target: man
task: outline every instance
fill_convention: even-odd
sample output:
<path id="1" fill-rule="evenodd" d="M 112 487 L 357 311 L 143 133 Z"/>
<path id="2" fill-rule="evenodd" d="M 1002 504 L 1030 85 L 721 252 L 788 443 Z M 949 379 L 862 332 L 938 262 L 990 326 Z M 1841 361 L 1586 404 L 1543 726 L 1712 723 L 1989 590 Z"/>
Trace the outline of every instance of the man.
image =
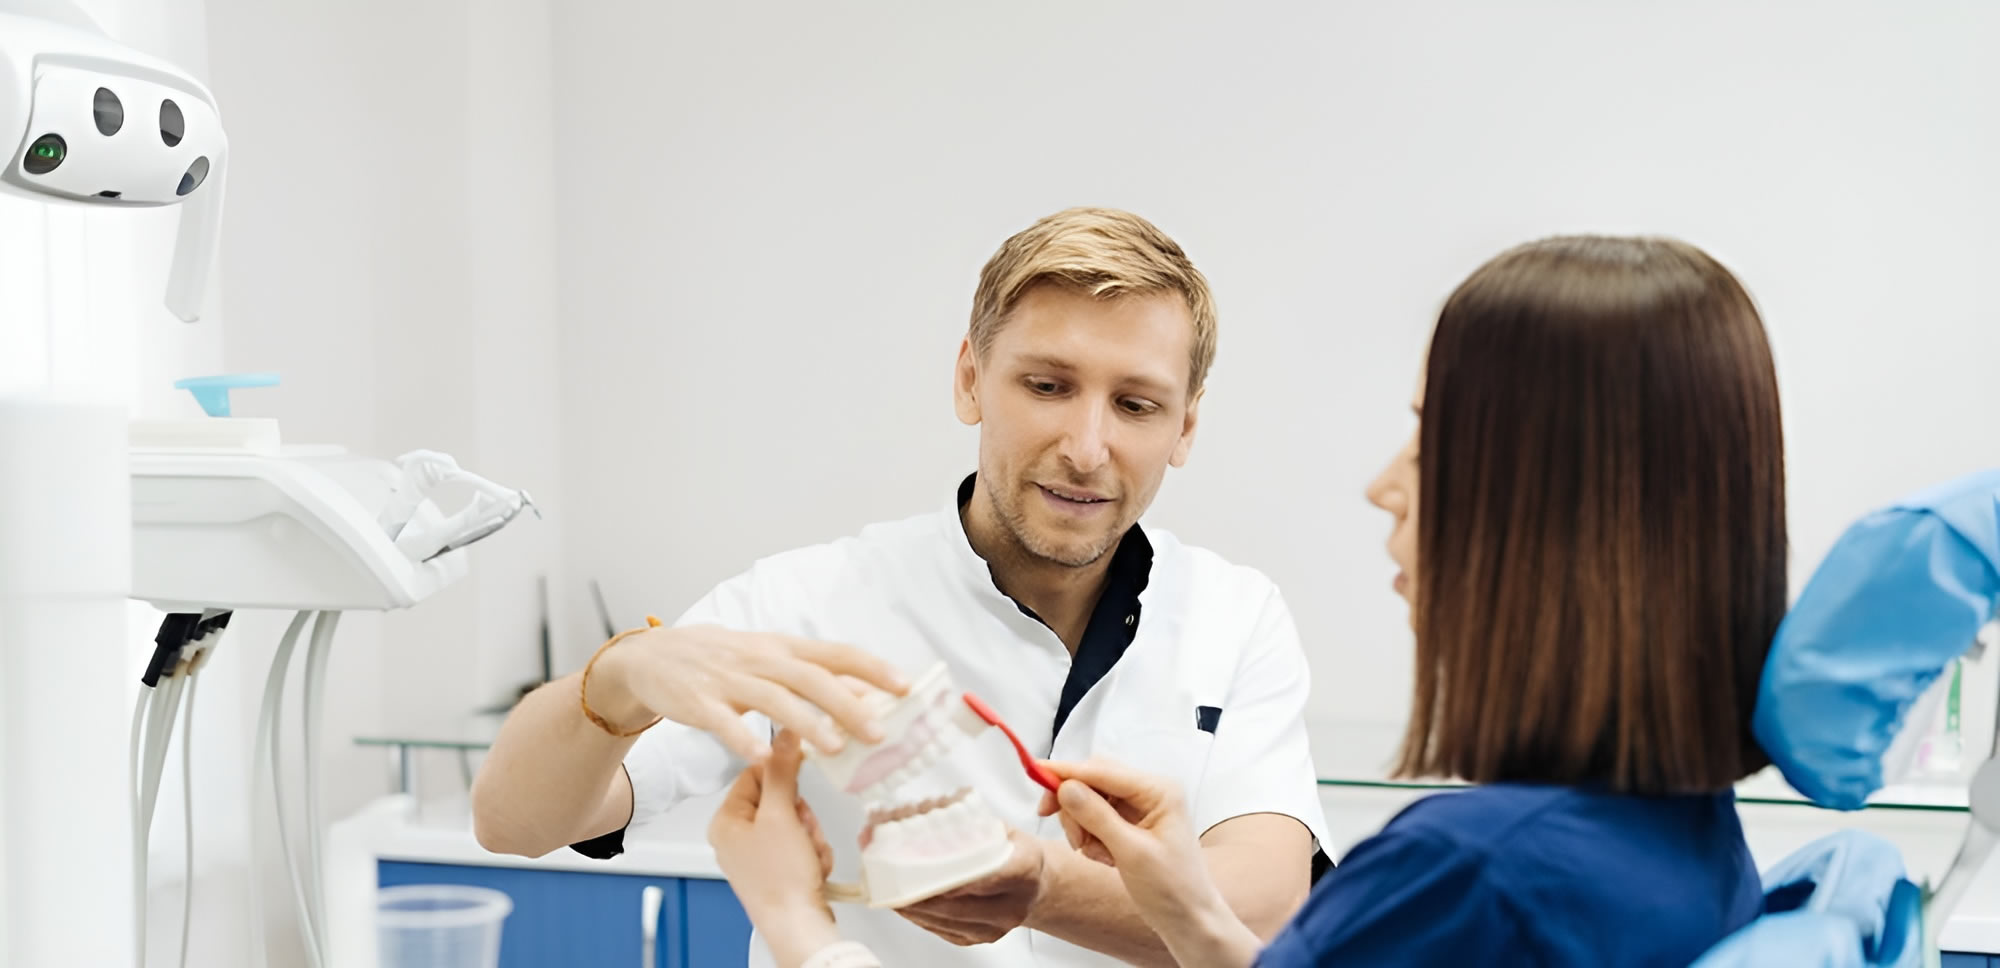
<path id="1" fill-rule="evenodd" d="M 774 725 L 792 728 L 821 751 L 839 746 L 845 732 L 873 741 L 869 719 L 843 675 L 891 688 L 942 661 L 957 684 L 985 698 L 1036 754 L 1069 760 L 1102 755 L 1180 780 L 1216 882 L 1242 920 L 1269 938 L 1304 899 L 1323 824 L 1303 720 L 1309 677 L 1291 617 L 1276 588 L 1261 574 L 1137 525 L 1169 468 L 1187 460 L 1217 336 L 1209 285 L 1176 244 L 1147 221 L 1120 211 L 1076 208 L 1047 217 L 1006 241 L 983 269 L 955 372 L 955 412 L 980 431 L 978 466 L 943 510 L 764 559 L 713 590 L 672 626 L 634 632 L 608 644 L 585 670 L 527 696 L 504 724 L 472 792 L 477 837 L 489 850 L 536 856 L 569 844 L 592 857 L 617 854 L 626 828 L 684 799 L 721 789 L 745 763 L 767 757 Z M 935 966 L 1172 964 L 1164 946 L 1145 926 L 1114 871 L 1072 852 L 1007 747 L 989 731 L 931 769 L 932 788 L 972 787 L 1015 831 L 1009 865 L 982 881 L 894 912 L 842 905 L 841 931 L 901 964 Z M 866 806 L 806 769 L 799 786 L 835 849 L 838 879 L 851 879 Z M 752 942 L 752 965 L 772 964 L 761 938 Z"/>

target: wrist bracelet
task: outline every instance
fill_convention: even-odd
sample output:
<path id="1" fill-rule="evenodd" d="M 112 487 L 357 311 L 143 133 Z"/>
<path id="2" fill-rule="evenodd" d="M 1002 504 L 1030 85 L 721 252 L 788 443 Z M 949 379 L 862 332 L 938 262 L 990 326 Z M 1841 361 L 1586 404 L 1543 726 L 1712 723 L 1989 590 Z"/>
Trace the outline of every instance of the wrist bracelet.
<path id="1" fill-rule="evenodd" d="M 664 717 L 657 716 L 650 722 L 629 731 L 621 731 L 612 726 L 607 720 L 592 709 L 588 702 L 588 687 L 592 671 L 597 660 L 609 649 L 628 636 L 660 626 L 661 622 L 655 616 L 647 615 L 647 627 L 627 630 L 616 635 L 602 645 L 594 654 L 584 668 L 579 688 L 579 699 L 581 710 L 587 719 L 608 734 L 616 738 L 626 738 L 640 734 L 661 722 Z"/>

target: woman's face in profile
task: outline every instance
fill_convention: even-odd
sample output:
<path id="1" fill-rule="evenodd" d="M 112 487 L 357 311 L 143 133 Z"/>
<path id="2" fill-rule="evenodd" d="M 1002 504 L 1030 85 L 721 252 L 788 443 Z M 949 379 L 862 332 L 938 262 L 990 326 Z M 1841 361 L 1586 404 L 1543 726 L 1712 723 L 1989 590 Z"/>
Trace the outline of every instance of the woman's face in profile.
<path id="1" fill-rule="evenodd" d="M 1392 515 L 1393 527 L 1387 546 L 1388 554 L 1399 570 L 1394 579 L 1394 590 L 1410 604 L 1415 605 L 1417 566 L 1417 519 L 1420 482 L 1418 451 L 1421 434 L 1421 407 L 1424 394 L 1424 378 L 1421 371 L 1411 406 L 1419 421 L 1412 429 L 1410 437 L 1373 481 L 1367 491 L 1368 501 Z"/>

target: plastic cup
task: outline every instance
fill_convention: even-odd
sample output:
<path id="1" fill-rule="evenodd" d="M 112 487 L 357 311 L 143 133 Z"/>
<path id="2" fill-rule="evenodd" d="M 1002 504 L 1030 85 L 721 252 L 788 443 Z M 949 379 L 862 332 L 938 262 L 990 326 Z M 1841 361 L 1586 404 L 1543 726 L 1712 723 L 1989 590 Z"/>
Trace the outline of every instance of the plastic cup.
<path id="1" fill-rule="evenodd" d="M 498 968 L 503 922 L 512 909 L 511 899 L 502 892 L 486 888 L 454 885 L 400 885 L 379 890 L 376 916 L 381 968 Z"/>

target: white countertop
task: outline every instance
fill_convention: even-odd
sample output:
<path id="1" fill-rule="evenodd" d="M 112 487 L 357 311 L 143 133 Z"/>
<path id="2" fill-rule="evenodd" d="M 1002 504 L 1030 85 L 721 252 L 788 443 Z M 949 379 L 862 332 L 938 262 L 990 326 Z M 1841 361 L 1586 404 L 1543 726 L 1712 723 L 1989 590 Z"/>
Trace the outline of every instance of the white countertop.
<path id="1" fill-rule="evenodd" d="M 565 847 L 536 858 L 491 853 L 477 843 L 471 832 L 469 817 L 462 804 L 427 805 L 421 815 L 414 815 L 408 797 L 392 796 L 376 801 L 340 825 L 346 840 L 380 860 L 662 876 L 719 878 L 723 876 L 706 839 L 705 826 L 714 805 L 708 799 L 689 801 L 659 820 L 628 833 L 623 854 L 609 859 L 592 859 Z"/>

